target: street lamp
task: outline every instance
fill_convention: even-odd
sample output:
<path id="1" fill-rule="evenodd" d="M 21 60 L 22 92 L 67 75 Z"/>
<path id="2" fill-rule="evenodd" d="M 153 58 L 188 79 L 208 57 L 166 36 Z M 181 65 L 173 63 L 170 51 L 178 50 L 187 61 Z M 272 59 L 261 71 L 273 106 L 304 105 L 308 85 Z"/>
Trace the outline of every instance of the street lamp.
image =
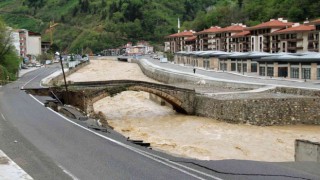
<path id="1" fill-rule="evenodd" d="M 65 104 L 68 103 L 68 93 L 69 95 L 68 90 L 66 80 L 64 69 L 62 61 L 62 55 L 58 52 L 54 53 L 58 56 L 59 56 L 61 68 L 62 68 L 63 75 L 64 79 L 64 83 L 66 92 L 66 100 Z"/>

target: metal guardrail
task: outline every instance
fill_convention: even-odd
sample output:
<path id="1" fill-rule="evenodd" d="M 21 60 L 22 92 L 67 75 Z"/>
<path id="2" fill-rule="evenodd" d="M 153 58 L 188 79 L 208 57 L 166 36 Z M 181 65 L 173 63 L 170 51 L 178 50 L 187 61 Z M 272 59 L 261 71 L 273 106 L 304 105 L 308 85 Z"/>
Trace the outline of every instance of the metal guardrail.
<path id="1" fill-rule="evenodd" d="M 69 69 L 70 68 L 74 68 L 80 64 L 84 63 L 90 60 L 88 59 L 86 60 L 81 60 L 69 61 L 68 64 Z"/>

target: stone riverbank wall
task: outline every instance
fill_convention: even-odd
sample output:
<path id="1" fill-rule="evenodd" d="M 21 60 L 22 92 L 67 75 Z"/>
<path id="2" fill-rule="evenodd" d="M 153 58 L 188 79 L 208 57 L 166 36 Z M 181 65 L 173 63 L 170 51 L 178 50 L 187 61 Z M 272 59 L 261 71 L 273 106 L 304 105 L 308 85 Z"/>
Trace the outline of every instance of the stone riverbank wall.
<path id="1" fill-rule="evenodd" d="M 195 111 L 195 115 L 213 118 L 216 119 L 233 123 L 248 123 L 254 125 L 264 126 L 273 125 L 302 124 L 320 124 L 320 91 L 316 90 L 299 89 L 295 88 L 280 87 L 261 93 L 248 93 L 244 92 L 232 94 L 210 96 L 206 96 L 201 94 L 197 94 L 194 105 Z M 149 77 L 165 83 L 199 82 L 199 78 L 186 74 L 180 74 L 175 72 L 171 72 L 164 69 L 156 68 L 149 65 L 142 60 L 139 60 L 138 63 L 143 73 Z M 244 88 L 253 89 L 263 87 L 258 85 L 234 83 L 209 80 L 204 80 L 209 84 L 220 86 L 236 88 Z"/>

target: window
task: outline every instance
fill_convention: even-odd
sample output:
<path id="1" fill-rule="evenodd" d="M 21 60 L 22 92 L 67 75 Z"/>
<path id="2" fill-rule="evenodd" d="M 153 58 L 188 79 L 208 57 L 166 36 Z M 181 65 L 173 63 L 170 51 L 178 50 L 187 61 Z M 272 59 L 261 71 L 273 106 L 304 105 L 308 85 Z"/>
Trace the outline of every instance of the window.
<path id="1" fill-rule="evenodd" d="M 273 77 L 274 73 L 274 68 L 272 67 L 267 67 L 267 76 Z"/>
<path id="2" fill-rule="evenodd" d="M 302 79 L 310 79 L 311 77 L 311 68 L 302 68 Z"/>
<path id="3" fill-rule="evenodd" d="M 257 72 L 257 63 L 251 63 L 251 72 Z"/>
<path id="4" fill-rule="evenodd" d="M 259 75 L 261 76 L 265 76 L 265 67 L 259 67 Z"/>
<path id="5" fill-rule="evenodd" d="M 231 64 L 231 71 L 236 71 L 236 64 L 237 63 L 233 62 Z"/>
<path id="6" fill-rule="evenodd" d="M 225 64 L 228 64 L 224 62 L 220 62 L 220 70 L 226 71 L 227 69 L 227 65 Z"/>
<path id="7" fill-rule="evenodd" d="M 247 64 L 245 63 L 243 63 L 243 72 L 247 72 Z"/>
<path id="8" fill-rule="evenodd" d="M 299 78 L 299 68 L 297 67 L 293 67 L 289 70 L 291 71 L 290 74 L 291 77 L 289 78 Z"/>
<path id="9" fill-rule="evenodd" d="M 210 68 L 210 61 L 208 60 L 204 60 L 203 64 L 203 68 L 207 69 Z"/>
<path id="10" fill-rule="evenodd" d="M 319 81 L 320 77 L 320 68 L 317 68 L 317 78 Z"/>

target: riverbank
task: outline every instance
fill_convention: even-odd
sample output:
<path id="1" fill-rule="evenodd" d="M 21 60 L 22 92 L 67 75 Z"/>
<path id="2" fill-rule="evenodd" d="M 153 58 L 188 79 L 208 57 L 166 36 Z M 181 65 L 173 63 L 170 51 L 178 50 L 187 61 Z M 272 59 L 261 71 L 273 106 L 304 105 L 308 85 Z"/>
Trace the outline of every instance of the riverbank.
<path id="1" fill-rule="evenodd" d="M 294 139 L 306 139 L 312 141 L 320 141 L 320 126 L 305 126 L 301 125 L 289 126 L 257 127 L 258 126 L 230 124 L 207 118 L 192 116 L 179 115 L 169 108 L 165 106 L 161 106 L 150 100 L 148 94 L 141 92 L 135 92 L 127 91 L 113 97 L 109 97 L 102 99 L 94 104 L 94 108 L 96 112 L 102 111 L 109 120 L 110 125 L 114 127 L 115 130 L 132 139 L 140 139 L 151 143 L 152 148 L 179 156 L 208 160 L 231 159 L 237 159 L 267 161 L 279 162 L 284 161 L 293 161 L 294 157 Z M 101 61 L 91 61 L 91 64 L 85 67 L 68 77 L 68 80 L 75 81 L 87 81 L 110 80 L 124 79 L 148 81 L 155 81 L 143 75 L 137 64 L 131 63 L 120 62 L 109 60 L 103 60 Z"/>

